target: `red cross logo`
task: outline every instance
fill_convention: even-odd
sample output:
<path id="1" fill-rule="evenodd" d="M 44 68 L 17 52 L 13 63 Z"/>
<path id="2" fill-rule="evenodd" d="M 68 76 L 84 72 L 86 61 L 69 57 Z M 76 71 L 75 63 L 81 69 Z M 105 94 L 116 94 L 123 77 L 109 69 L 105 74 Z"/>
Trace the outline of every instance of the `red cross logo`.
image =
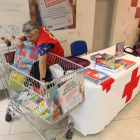
<path id="1" fill-rule="evenodd" d="M 100 84 L 102 87 L 103 92 L 106 88 L 106 94 L 111 88 L 112 82 L 113 84 L 115 80 L 112 78 L 111 78 L 106 81 Z"/>
<path id="2" fill-rule="evenodd" d="M 138 69 L 137 67 L 135 70 L 133 70 L 131 78 L 131 81 L 125 85 L 125 87 L 122 97 L 123 99 L 126 95 L 126 102 L 124 103 L 127 103 L 130 99 L 131 101 L 132 94 L 134 89 L 137 87 L 139 80 L 140 75 L 138 76 L 137 77 Z"/>

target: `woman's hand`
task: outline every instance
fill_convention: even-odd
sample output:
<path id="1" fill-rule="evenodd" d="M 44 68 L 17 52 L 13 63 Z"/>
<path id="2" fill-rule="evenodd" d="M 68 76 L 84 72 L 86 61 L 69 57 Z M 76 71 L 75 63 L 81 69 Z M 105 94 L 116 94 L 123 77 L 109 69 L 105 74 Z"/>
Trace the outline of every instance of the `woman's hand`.
<path id="1" fill-rule="evenodd" d="M 46 76 L 46 62 L 47 54 L 42 55 L 44 56 L 39 56 L 39 66 L 40 78 L 45 78 Z M 45 86 L 42 84 L 40 84 L 40 89 L 39 94 L 41 95 L 45 94 Z M 45 83 L 45 80 L 41 80 L 41 82 Z"/>
<path id="2" fill-rule="evenodd" d="M 22 47 L 24 47 L 24 43 L 23 42 L 19 37 L 16 42 L 16 47 L 24 48 Z"/>
<path id="3" fill-rule="evenodd" d="M 81 85 L 79 81 L 79 85 L 80 89 L 79 88 L 83 101 L 85 99 L 84 90 L 83 92 L 82 83 Z"/>
<path id="4" fill-rule="evenodd" d="M 59 108 L 60 107 L 63 101 L 62 98 L 58 98 L 57 100 L 57 104 Z"/>
<path id="5" fill-rule="evenodd" d="M 45 93 L 45 91 L 46 89 L 44 84 L 40 84 L 39 94 L 42 95 L 46 94 Z M 45 81 L 43 79 L 41 82 L 45 83 Z"/>

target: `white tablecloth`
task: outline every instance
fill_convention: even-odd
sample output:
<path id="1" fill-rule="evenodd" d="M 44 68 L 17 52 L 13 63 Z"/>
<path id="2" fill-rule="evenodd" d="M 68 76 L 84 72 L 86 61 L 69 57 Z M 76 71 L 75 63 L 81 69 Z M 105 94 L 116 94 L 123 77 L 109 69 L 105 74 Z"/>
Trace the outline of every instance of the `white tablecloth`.
<path id="1" fill-rule="evenodd" d="M 76 130 L 77 130 L 84 135 L 92 134 L 96 134 L 104 129 L 106 125 L 108 125 L 119 112 L 122 109 L 133 99 L 140 89 L 140 84 L 139 80 L 138 83 L 137 87 L 133 89 L 131 100 L 130 98 L 129 102 L 125 103 L 126 101 L 127 96 L 126 95 L 123 99 L 122 96 L 124 92 L 125 86 L 125 85 L 132 81 L 131 79 L 132 73 L 134 69 L 138 68 L 138 71 L 137 76 L 140 75 L 140 57 L 137 57 L 127 54 L 122 57 L 122 58 L 134 61 L 136 62 L 136 64 L 127 70 L 123 69 L 118 74 L 113 77 L 115 81 L 111 84 L 111 89 L 107 92 L 102 90 L 103 87 L 100 85 L 96 85 L 89 81 L 85 79 L 84 81 L 85 87 L 85 101 L 77 108 L 72 112 L 70 114 L 74 122 L 74 126 Z M 99 51 L 100 53 L 104 53 L 115 54 L 115 46 Z M 90 56 L 97 53 L 98 52 L 90 54 L 89 54 L 83 57 L 91 61 L 91 65 L 87 67 L 93 68 L 93 62 L 94 61 L 90 60 Z"/>

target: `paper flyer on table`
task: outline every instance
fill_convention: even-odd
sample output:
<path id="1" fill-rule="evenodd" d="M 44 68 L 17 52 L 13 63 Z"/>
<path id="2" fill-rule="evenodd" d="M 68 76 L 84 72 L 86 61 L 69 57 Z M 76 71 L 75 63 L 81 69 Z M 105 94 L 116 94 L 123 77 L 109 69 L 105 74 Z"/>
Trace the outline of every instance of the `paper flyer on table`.
<path id="1" fill-rule="evenodd" d="M 39 2 L 40 14 L 42 19 L 43 25 L 46 29 L 50 30 L 54 30 L 60 28 L 68 26 L 73 24 L 73 18 L 72 9 L 71 5 L 70 0 L 40 0 Z"/>
<path id="2" fill-rule="evenodd" d="M 79 75 L 78 75 L 70 80 L 68 81 L 58 89 L 58 93 L 60 98 L 62 99 L 62 103 L 61 106 L 64 114 L 65 113 L 69 111 L 76 106 L 81 102 L 84 100 L 84 90 L 83 86 L 82 74 Z M 81 75 L 82 78 L 80 78 L 80 75 Z"/>

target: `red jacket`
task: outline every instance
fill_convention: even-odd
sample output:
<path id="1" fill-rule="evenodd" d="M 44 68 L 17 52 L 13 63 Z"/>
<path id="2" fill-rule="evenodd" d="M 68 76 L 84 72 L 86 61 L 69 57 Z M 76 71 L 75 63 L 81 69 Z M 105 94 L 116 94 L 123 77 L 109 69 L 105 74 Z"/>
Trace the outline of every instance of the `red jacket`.
<path id="1" fill-rule="evenodd" d="M 53 53 L 62 57 L 64 56 L 64 51 L 62 47 L 58 41 L 53 35 L 54 34 L 52 34 L 47 30 L 41 26 L 40 25 L 41 31 L 39 37 L 36 43 L 37 47 L 42 44 L 45 43 L 51 43 L 55 45 L 54 48 L 49 51 L 49 52 Z"/>

